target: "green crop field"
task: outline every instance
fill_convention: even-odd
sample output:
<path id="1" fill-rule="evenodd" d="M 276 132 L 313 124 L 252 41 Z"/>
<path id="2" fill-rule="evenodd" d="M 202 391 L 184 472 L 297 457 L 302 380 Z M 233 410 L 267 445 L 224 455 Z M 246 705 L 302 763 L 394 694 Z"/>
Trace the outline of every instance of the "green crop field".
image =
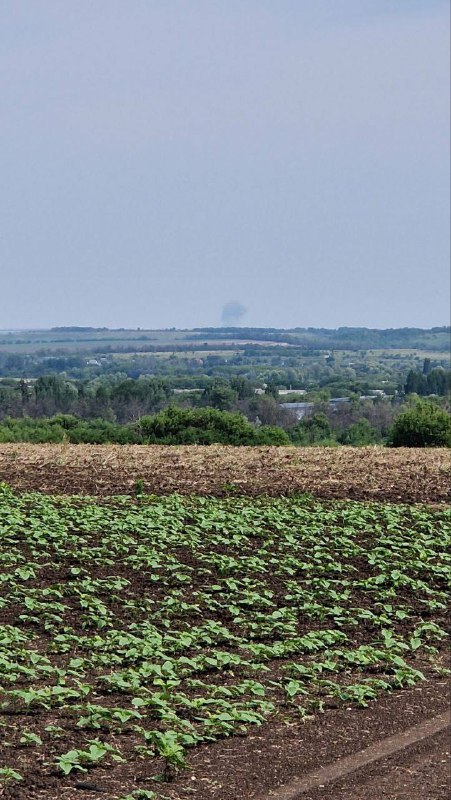
<path id="1" fill-rule="evenodd" d="M 5 485 L 0 490 L 0 703 L 2 712 L 0 777 L 6 798 L 36 796 L 24 793 L 38 775 L 48 798 L 73 797 L 66 793 L 87 773 L 101 779 L 111 800 L 171 796 L 194 749 L 277 720 L 306 720 L 339 705 L 364 707 L 380 694 L 395 693 L 445 671 L 442 660 L 446 649 L 446 592 L 451 560 L 446 550 L 451 531 L 451 512 L 448 508 L 318 500 L 307 495 L 288 498 L 144 496 L 112 498 L 51 497 L 36 493 L 16 494 Z"/>

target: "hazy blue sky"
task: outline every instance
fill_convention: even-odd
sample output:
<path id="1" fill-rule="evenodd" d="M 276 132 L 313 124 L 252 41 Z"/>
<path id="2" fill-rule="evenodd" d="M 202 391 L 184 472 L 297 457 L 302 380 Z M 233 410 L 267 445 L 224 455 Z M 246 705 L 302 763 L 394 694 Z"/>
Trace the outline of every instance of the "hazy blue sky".
<path id="1" fill-rule="evenodd" d="M 0 293 L 0 329 L 69 324 L 144 327 L 220 325 L 222 306 L 234 300 L 248 308 L 242 324 L 265 326 L 429 326 L 449 323 L 449 0 L 39 0 L 2 0 L 0 7 Z"/>

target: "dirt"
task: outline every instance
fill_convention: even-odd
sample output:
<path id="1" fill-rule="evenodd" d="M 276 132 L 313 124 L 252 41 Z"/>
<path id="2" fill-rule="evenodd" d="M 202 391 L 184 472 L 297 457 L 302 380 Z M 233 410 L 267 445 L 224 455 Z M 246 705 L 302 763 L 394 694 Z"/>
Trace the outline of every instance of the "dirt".
<path id="1" fill-rule="evenodd" d="M 449 450 L 362 448 L 267 448 L 51 445 L 15 445 L 0 445 L 0 479 L 21 490 L 105 496 L 133 493 L 137 480 L 142 480 L 145 493 L 165 494 L 173 492 L 219 495 L 227 494 L 282 495 L 308 491 L 318 497 L 403 502 L 449 503 L 451 499 L 451 459 Z M 224 739 L 189 752 L 190 768 L 172 782 L 159 787 L 152 779 L 155 769 L 150 770 L 146 787 L 175 800 L 276 800 L 278 791 L 299 779 L 383 741 L 450 709 L 448 680 L 431 674 L 427 683 L 380 698 L 364 709 L 332 708 L 306 722 L 279 719 L 243 738 Z M 446 800 L 450 795 L 449 768 L 449 731 L 442 731 L 424 739 L 300 794 L 310 800 Z M 113 800 L 120 796 L 121 785 L 130 785 L 130 775 L 123 774 L 117 784 L 105 768 L 98 767 L 90 778 L 75 776 L 63 787 L 59 778 L 36 782 L 23 788 L 18 785 L 0 789 L 0 798 L 11 800 Z M 144 762 L 140 774 L 140 786 L 147 767 Z"/>
<path id="2" fill-rule="evenodd" d="M 200 750 L 192 754 L 191 787 L 188 779 L 184 781 L 188 789 L 181 788 L 170 793 L 174 800 L 187 800 L 191 797 L 197 800 L 236 800 L 241 797 L 250 800 L 277 800 L 277 790 L 289 784 L 296 778 L 347 757 L 386 738 L 397 734 L 449 708 L 449 687 L 445 681 L 437 680 L 423 686 L 401 692 L 390 697 L 382 697 L 367 708 L 358 710 L 345 708 L 328 711 L 309 722 L 289 726 L 281 724 L 267 727 L 242 740 L 230 740 L 214 744 L 204 753 Z M 380 763 L 394 769 L 403 762 L 405 755 L 398 752 L 390 762 L 390 757 L 351 774 L 344 780 L 326 784 L 324 788 L 310 791 L 300 796 L 314 800 L 347 800 L 352 796 L 346 793 L 358 789 L 352 800 L 360 800 L 367 795 L 360 791 L 361 782 L 377 776 Z M 447 765 L 441 766 L 441 777 L 446 776 Z M 372 800 L 384 798 L 383 794 L 373 794 Z M 420 753 L 423 745 L 417 745 L 412 751 Z M 430 752 L 431 757 L 435 756 L 435 741 Z M 429 794 L 422 794 L 421 800 L 429 799 Z M 448 793 L 435 796 L 444 800 Z"/>
<path id="3" fill-rule="evenodd" d="M 396 800 L 448 800 L 451 791 L 450 770 L 450 735 L 449 729 L 440 734 L 381 761 L 341 782 L 337 782 L 332 786 L 325 787 L 302 797 L 312 800 L 353 800 Z"/>
<path id="4" fill-rule="evenodd" d="M 277 724 L 266 726 L 245 738 L 226 739 L 191 751 L 189 769 L 173 782 L 164 784 L 159 788 L 149 776 L 147 787 L 173 800 L 289 800 L 350 800 L 449 800 L 449 728 L 400 750 L 398 742 L 393 745 L 394 755 L 387 755 L 342 777 L 296 795 L 286 793 L 286 786 L 294 790 L 294 780 L 332 764 L 340 771 L 340 761 L 372 745 L 386 744 L 387 737 L 394 737 L 440 714 L 449 713 L 449 683 L 442 679 L 436 679 L 427 684 L 380 699 L 365 709 L 345 708 L 331 710 L 305 723 Z M 91 776 L 74 776 L 69 785 L 61 786 L 60 779 L 40 781 L 23 789 L 17 786 L 6 789 L 2 796 L 7 800 L 111 800 L 120 796 L 120 780 L 116 785 L 108 771 L 98 766 Z"/>
<path id="5" fill-rule="evenodd" d="M 357 782 L 362 791 L 362 778 L 367 791 L 371 792 L 385 781 L 387 792 L 393 796 L 399 796 L 400 778 L 403 791 L 414 789 L 418 794 L 418 778 L 421 773 L 425 773 L 429 781 L 432 776 L 431 766 L 434 766 L 434 776 L 440 772 L 438 785 L 442 788 L 447 785 L 439 765 L 448 763 L 447 758 L 437 760 L 437 756 L 449 755 L 449 730 L 451 718 L 449 711 L 376 743 L 345 758 L 340 758 L 302 778 L 296 778 L 289 784 L 271 792 L 260 800 L 296 800 L 308 796 L 321 798 L 330 792 L 332 782 L 334 794 L 340 793 L 339 784 L 346 787 L 347 796 L 354 795 L 353 784 Z M 412 769 L 400 767 L 399 760 L 408 761 Z M 393 768 L 397 774 L 393 776 L 388 774 Z M 409 775 L 401 775 L 401 769 Z M 376 778 L 370 773 L 374 770 Z M 396 755 L 397 762 L 393 763 Z"/>
<path id="6" fill-rule="evenodd" d="M 241 494 L 250 495 L 268 494 L 273 496 L 307 492 L 319 497 L 377 501 L 451 503 L 451 451 L 447 449 L 384 448 L 376 447 L 353 448 L 235 447 L 219 446 L 67 445 L 0 444 L 0 479 L 21 490 L 34 490 L 49 493 L 79 493 L 100 496 L 134 493 L 137 480 L 143 492 L 152 494 L 189 493 L 213 495 Z"/>

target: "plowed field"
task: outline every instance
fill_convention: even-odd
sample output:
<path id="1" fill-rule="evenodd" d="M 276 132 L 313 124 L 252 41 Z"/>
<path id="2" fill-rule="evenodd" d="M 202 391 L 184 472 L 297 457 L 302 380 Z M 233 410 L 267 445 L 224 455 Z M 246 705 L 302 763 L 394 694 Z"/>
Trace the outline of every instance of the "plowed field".
<path id="1" fill-rule="evenodd" d="M 226 447 L 222 446 L 197 447 L 81 445 L 50 445 L 4 444 L 0 446 L 0 479 L 21 490 L 36 490 L 48 493 L 107 495 L 133 493 L 136 481 L 141 480 L 144 493 L 167 494 L 174 492 L 221 496 L 229 494 L 252 495 L 267 494 L 274 496 L 308 492 L 318 497 L 385 501 L 442 503 L 451 501 L 451 451 L 446 449 L 390 449 L 379 447 L 353 448 Z"/>
<path id="2" fill-rule="evenodd" d="M 312 800 L 446 800 L 449 796 L 449 738 L 445 729 L 401 747 L 406 731 L 445 715 L 449 706 L 449 617 L 448 613 L 451 451 L 378 448 L 271 448 L 33 445 L 0 445 L 0 485 L 0 504 L 0 798 L 14 800 L 294 800 L 307 780 L 309 788 L 301 795 Z"/>

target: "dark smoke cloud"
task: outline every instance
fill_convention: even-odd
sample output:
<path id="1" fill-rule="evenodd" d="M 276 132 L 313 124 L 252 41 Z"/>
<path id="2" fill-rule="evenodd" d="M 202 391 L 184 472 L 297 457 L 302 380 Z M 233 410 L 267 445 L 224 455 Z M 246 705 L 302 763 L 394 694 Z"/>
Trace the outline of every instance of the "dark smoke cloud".
<path id="1" fill-rule="evenodd" d="M 231 301 L 224 305 L 222 312 L 221 319 L 222 324 L 226 327 L 239 327 L 243 318 L 247 312 L 247 308 L 239 302 Z"/>

